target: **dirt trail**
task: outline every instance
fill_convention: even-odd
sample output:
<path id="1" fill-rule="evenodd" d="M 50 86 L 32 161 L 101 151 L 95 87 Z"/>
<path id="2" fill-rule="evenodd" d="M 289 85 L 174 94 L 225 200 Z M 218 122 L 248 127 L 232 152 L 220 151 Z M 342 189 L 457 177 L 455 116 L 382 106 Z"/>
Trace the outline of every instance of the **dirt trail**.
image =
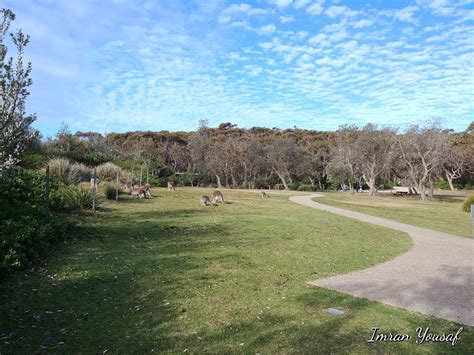
<path id="1" fill-rule="evenodd" d="M 292 196 L 290 200 L 299 204 L 313 208 L 326 211 L 365 222 L 408 233 L 413 239 L 414 247 L 409 251 L 389 261 L 370 268 L 333 277 L 324 278 L 309 282 L 313 285 L 326 288 L 391 305 L 427 314 L 468 325 L 474 326 L 474 289 L 473 285 L 474 265 L 474 240 L 460 237 L 445 233 L 431 230 L 326 205 L 312 201 L 313 198 L 323 196 L 316 194 L 300 196 Z"/>

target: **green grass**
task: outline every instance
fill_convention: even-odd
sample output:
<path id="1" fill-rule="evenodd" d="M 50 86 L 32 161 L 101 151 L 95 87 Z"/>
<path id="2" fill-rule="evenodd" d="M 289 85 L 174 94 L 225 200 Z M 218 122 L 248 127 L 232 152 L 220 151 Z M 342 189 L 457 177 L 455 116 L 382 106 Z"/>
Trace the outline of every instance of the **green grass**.
<path id="1" fill-rule="evenodd" d="M 435 332 L 456 331 L 459 324 L 353 297 L 305 284 L 311 280 L 367 267 L 391 258 L 410 249 L 411 241 L 407 235 L 301 206 L 287 200 L 287 195 L 273 195 L 264 201 L 254 193 L 224 191 L 226 205 L 205 207 L 199 205 L 199 197 L 207 190 L 189 189 L 171 192 L 155 188 L 154 199 L 104 203 L 98 215 L 83 217 L 80 236 L 61 246 L 33 270 L 21 272 L 0 284 L 0 353 L 104 353 L 138 354 L 154 352 L 187 353 L 376 353 L 398 352 L 445 353 L 472 353 L 474 330 L 467 326 L 457 346 L 430 343 L 416 346 L 415 340 L 405 343 L 367 344 L 373 325 L 385 331 L 407 332 L 415 336 L 416 327 L 428 326 Z M 328 307 L 337 307 L 347 310 L 346 316 L 333 316 L 323 310 Z"/>
<path id="2" fill-rule="evenodd" d="M 472 235 L 472 222 L 469 213 L 463 212 L 461 208 L 463 200 L 466 194 L 458 192 L 456 193 L 445 193 L 442 195 L 436 196 L 434 200 L 428 201 L 422 201 L 419 197 L 413 196 L 398 197 L 389 195 L 380 195 L 371 197 L 366 194 L 354 194 L 338 192 L 325 192 L 323 197 L 314 199 L 315 201 L 333 206 L 347 209 L 393 220 L 417 226 L 449 233 L 460 236 L 468 237 Z"/>

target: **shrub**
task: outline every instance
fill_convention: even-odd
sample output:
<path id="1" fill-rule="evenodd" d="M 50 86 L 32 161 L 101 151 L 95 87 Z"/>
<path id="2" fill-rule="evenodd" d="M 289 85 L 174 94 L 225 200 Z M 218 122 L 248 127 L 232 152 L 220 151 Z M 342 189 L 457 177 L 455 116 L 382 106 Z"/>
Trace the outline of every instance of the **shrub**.
<path id="1" fill-rule="evenodd" d="M 450 189 L 448 181 L 444 180 L 437 180 L 435 184 L 435 187 L 439 189 L 449 190 Z"/>
<path id="2" fill-rule="evenodd" d="M 474 195 L 469 195 L 464 201 L 462 205 L 462 210 L 469 213 L 471 212 L 471 205 L 474 205 Z"/>
<path id="3" fill-rule="evenodd" d="M 65 217 L 57 212 L 65 206 L 63 197 L 59 191 L 59 185 L 52 180 L 50 187 L 50 212 L 48 221 L 44 217 L 44 173 L 15 167 L 2 172 L 0 176 L 0 183 L 4 188 L 0 190 L 0 274 L 4 274 L 11 269 L 19 269 L 24 267 L 48 249 L 51 244 L 66 237 L 74 225 Z"/>
<path id="4" fill-rule="evenodd" d="M 83 164 L 79 163 L 75 163 L 70 166 L 70 179 L 69 179 L 71 183 L 78 183 L 82 181 L 89 181 L 92 177 L 92 169 Z"/>
<path id="5" fill-rule="evenodd" d="M 299 186 L 297 190 L 300 191 L 314 191 L 314 189 L 312 185 L 307 184 L 303 184 Z"/>
<path id="6" fill-rule="evenodd" d="M 61 191 L 63 196 L 64 196 L 66 207 L 73 210 L 76 209 L 92 209 L 93 201 L 93 195 L 91 191 L 84 188 L 80 186 L 68 186 Z M 99 203 L 96 201 L 96 205 Z"/>
<path id="7" fill-rule="evenodd" d="M 288 185 L 290 190 L 298 190 L 298 189 L 300 185 L 300 183 L 295 181 L 293 183 L 289 183 Z"/>
<path id="8" fill-rule="evenodd" d="M 116 187 L 114 184 L 108 183 L 104 186 L 104 194 L 106 199 L 109 200 L 115 200 L 116 198 Z M 119 188 L 119 195 L 121 191 Z"/>
<path id="9" fill-rule="evenodd" d="M 167 185 L 167 179 L 165 179 L 157 177 L 149 176 L 148 181 L 149 185 L 153 187 L 166 187 Z M 146 180 L 145 178 L 145 182 L 146 184 Z"/>
<path id="10" fill-rule="evenodd" d="M 121 174 L 122 173 L 122 169 L 118 166 L 112 163 L 108 162 L 107 162 L 96 167 L 96 177 L 101 181 L 112 181 L 116 179 L 116 177 L 117 173 Z"/>

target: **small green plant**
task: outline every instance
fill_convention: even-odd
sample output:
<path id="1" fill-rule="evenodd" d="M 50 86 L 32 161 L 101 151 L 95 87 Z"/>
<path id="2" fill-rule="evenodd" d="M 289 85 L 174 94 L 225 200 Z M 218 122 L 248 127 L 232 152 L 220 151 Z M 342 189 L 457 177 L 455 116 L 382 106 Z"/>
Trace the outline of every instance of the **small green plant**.
<path id="1" fill-rule="evenodd" d="M 104 186 L 104 194 L 106 199 L 109 200 L 115 200 L 116 198 L 116 187 L 114 184 L 108 183 Z M 121 192 L 119 188 L 119 190 L 119 195 Z"/>
<path id="2" fill-rule="evenodd" d="M 68 186 L 61 191 L 64 197 L 66 206 L 70 209 L 92 209 L 93 201 L 93 195 L 91 191 L 84 188 L 80 186 Z M 96 201 L 96 205 L 99 203 Z"/>
<path id="3" fill-rule="evenodd" d="M 465 212 L 471 212 L 471 205 L 474 205 L 474 195 L 469 195 L 464 201 L 462 205 L 462 210 Z"/>

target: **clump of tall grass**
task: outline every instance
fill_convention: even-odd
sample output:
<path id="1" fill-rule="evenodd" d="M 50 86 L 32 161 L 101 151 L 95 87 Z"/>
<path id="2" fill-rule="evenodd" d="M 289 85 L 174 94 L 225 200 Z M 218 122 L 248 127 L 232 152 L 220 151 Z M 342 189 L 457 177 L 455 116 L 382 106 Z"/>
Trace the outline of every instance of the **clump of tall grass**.
<path id="1" fill-rule="evenodd" d="M 69 180 L 73 183 L 78 183 L 82 181 L 88 181 L 91 179 L 92 175 L 92 169 L 83 164 L 79 163 L 75 163 L 70 165 L 70 178 Z"/>
<path id="2" fill-rule="evenodd" d="M 122 173 L 122 169 L 118 166 L 112 163 L 108 162 L 107 162 L 96 167 L 96 174 L 97 178 L 101 181 L 115 181 L 117 173 L 120 174 Z"/>
<path id="3" fill-rule="evenodd" d="M 93 203 L 93 195 L 91 191 L 84 188 L 80 186 L 71 185 L 64 188 L 62 191 L 67 207 L 71 209 L 92 209 Z M 96 205 L 99 203 L 96 201 Z"/>
<path id="4" fill-rule="evenodd" d="M 115 200 L 116 198 L 116 185 L 111 183 L 107 183 L 104 187 L 104 194 L 106 199 L 109 200 Z M 123 193 L 122 192 L 120 188 L 119 189 L 119 194 Z"/>
<path id="5" fill-rule="evenodd" d="M 71 163 L 68 159 L 62 158 L 53 158 L 55 159 L 50 159 L 48 163 L 50 171 L 50 175 L 56 178 L 64 184 L 76 184 L 82 181 L 90 180 L 92 174 L 92 170 L 88 167 L 83 164 L 77 163 Z"/>
<path id="6" fill-rule="evenodd" d="M 71 168 L 71 164 L 69 160 L 68 159 L 60 158 L 53 158 L 55 159 L 50 159 L 48 163 L 50 175 L 54 177 L 64 184 L 68 184 L 71 177 L 70 174 Z"/>

